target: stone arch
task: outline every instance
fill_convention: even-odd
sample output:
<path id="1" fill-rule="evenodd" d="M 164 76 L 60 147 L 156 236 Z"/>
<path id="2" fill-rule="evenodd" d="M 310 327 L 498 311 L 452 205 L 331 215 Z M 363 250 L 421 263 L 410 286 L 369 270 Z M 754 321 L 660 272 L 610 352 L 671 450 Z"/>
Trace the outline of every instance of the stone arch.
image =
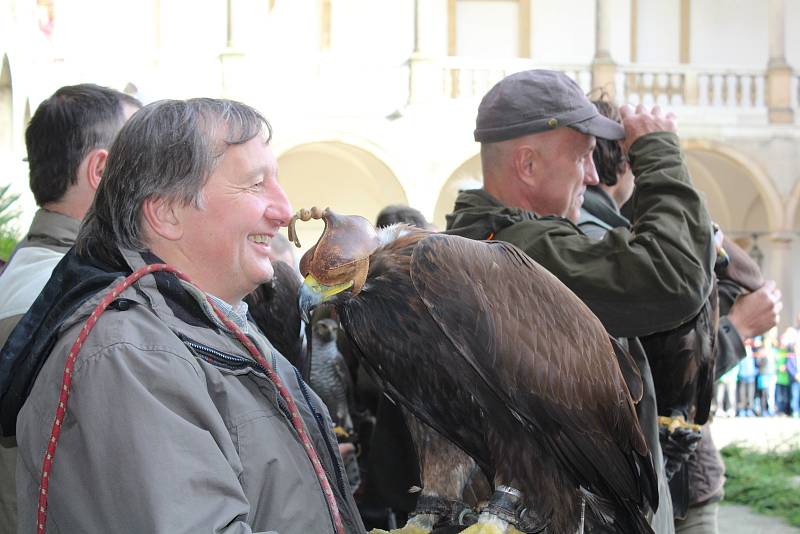
<path id="1" fill-rule="evenodd" d="M 456 197 L 461 190 L 481 187 L 483 182 L 480 155 L 479 153 L 471 156 L 461 163 L 450 175 L 444 183 L 440 190 L 435 204 L 433 222 L 440 230 L 444 230 L 446 225 L 445 216 L 452 211 Z"/>
<path id="2" fill-rule="evenodd" d="M 773 182 L 765 171 L 736 149 L 718 142 L 706 140 L 688 140 L 684 145 L 687 162 L 697 188 L 706 195 L 712 217 L 718 219 L 721 225 L 730 232 L 778 232 L 784 228 L 784 210 L 780 195 Z"/>
<path id="3" fill-rule="evenodd" d="M 0 150 L 9 153 L 13 151 L 14 145 L 14 133 L 16 129 L 14 127 L 13 101 L 14 97 L 13 92 L 13 82 L 8 58 L 7 54 L 4 54 L 0 66 Z"/>
<path id="4" fill-rule="evenodd" d="M 354 145 L 339 141 L 315 141 L 297 145 L 278 154 L 279 180 L 295 210 L 314 206 L 329 207 L 340 213 L 361 215 L 374 223 L 378 212 L 388 204 L 408 204 L 407 195 L 396 175 L 384 161 L 373 153 Z M 298 223 L 297 228 L 303 251 L 313 245 L 323 229 L 323 225 L 319 220 L 305 223 Z"/>

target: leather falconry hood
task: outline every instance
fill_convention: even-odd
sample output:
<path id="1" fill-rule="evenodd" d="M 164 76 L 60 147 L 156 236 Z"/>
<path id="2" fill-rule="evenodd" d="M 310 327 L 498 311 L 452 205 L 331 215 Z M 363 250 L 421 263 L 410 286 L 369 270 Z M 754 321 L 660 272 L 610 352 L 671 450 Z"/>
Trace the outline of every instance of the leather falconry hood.
<path id="1" fill-rule="evenodd" d="M 311 210 L 301 209 L 293 217 L 288 228 L 289 239 L 294 242 L 296 246 L 300 246 L 295 229 L 296 220 L 308 221 L 312 219 L 323 219 L 325 227 L 317 243 L 302 256 L 300 263 L 300 271 L 304 278 L 309 274 L 313 275 L 320 283 L 331 286 L 353 281 L 352 296 L 357 295 L 361 291 L 369 269 L 369 256 L 380 246 L 377 232 L 370 222 L 364 218 L 356 215 L 340 215 L 327 208 L 323 210 L 314 206 Z"/>

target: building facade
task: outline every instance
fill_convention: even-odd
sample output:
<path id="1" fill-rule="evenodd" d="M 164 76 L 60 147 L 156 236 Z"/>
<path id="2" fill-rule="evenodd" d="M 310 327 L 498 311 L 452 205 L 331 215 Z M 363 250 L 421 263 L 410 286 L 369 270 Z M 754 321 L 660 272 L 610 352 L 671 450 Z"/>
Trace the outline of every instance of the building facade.
<path id="1" fill-rule="evenodd" d="M 187 0 L 3 0 L 0 7 L 0 184 L 10 182 L 22 197 L 20 227 L 26 227 L 34 208 L 27 186 L 23 133 L 26 124 L 39 102 L 61 85 L 90 81 L 125 90 L 146 101 L 197 96 L 223 96 L 242 100 L 260 109 L 272 122 L 281 180 L 295 208 L 325 205 L 341 212 L 358 213 L 372 220 L 383 205 L 409 203 L 441 227 L 459 189 L 481 184 L 478 145 L 471 139 L 477 105 L 484 93 L 505 74 L 536 67 L 564 70 L 587 91 L 604 91 L 620 103 L 660 104 L 678 114 L 680 133 L 694 181 L 705 194 L 714 219 L 761 262 L 767 276 L 777 280 L 785 295 L 784 325 L 791 323 L 800 311 L 800 280 L 794 267 L 800 258 L 800 82 L 800 0 L 212 0 L 204 3 Z M 310 246 L 322 228 L 308 222 L 299 229 L 305 247 Z"/>

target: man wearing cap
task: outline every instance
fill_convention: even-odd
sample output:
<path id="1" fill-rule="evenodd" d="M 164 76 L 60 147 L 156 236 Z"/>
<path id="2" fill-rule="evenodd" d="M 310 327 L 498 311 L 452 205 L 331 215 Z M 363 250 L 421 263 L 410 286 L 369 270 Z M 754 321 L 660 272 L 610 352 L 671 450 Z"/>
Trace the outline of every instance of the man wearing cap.
<path id="1" fill-rule="evenodd" d="M 560 279 L 590 307 L 614 338 L 632 338 L 675 328 L 697 314 L 710 292 L 714 253 L 711 221 L 701 198 L 694 189 L 680 151 L 673 114 L 663 115 L 658 106 L 649 112 L 642 107 L 622 109 L 623 126 L 599 114 L 574 81 L 558 71 L 531 70 L 505 77 L 486 94 L 479 107 L 474 140 L 480 142 L 484 188 L 460 193 L 453 212 L 447 216 L 447 231 L 474 239 L 497 239 L 515 244 Z M 623 139 L 636 180 L 631 228 L 614 229 L 599 241 L 589 238 L 576 226 L 586 187 L 599 183 L 592 158 L 596 138 Z M 656 463 L 662 461 L 657 435 L 655 401 L 650 373 L 639 347 L 630 346 L 645 381 L 645 394 L 636 409 Z M 673 532 L 671 503 L 663 479 L 660 484 L 659 507 L 652 524 L 657 532 Z"/>

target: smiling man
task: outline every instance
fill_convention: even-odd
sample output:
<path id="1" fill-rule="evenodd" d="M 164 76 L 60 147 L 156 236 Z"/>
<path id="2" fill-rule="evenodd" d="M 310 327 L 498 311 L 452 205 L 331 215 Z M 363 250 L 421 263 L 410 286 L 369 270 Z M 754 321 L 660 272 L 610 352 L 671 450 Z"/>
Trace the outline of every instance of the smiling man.
<path id="1" fill-rule="evenodd" d="M 474 135 L 481 147 L 484 187 L 459 194 L 453 212 L 447 216 L 447 232 L 475 239 L 496 239 L 515 244 L 569 287 L 590 307 L 613 337 L 632 338 L 675 328 L 698 314 L 709 294 L 715 255 L 711 222 L 703 201 L 693 187 L 679 147 L 674 115 L 662 113 L 660 109 L 622 108 L 622 125 L 599 114 L 574 81 L 556 71 L 532 70 L 507 76 L 492 88 L 480 103 Z M 631 228 L 615 228 L 598 241 L 588 238 L 576 225 L 587 186 L 599 183 L 591 153 L 598 138 L 622 141 L 637 181 L 633 197 L 634 214 Z M 646 391 L 636 410 L 654 458 L 660 459 L 654 390 L 649 368 L 641 347 L 628 347 L 639 365 Z M 673 532 L 671 504 L 661 468 L 659 499 L 660 505 L 651 523 L 658 534 Z"/>
<path id="2" fill-rule="evenodd" d="M 244 296 L 273 276 L 269 242 L 293 215 L 287 198 L 277 181 L 277 163 L 270 147 L 271 129 L 266 120 L 250 107 L 228 100 L 159 101 L 142 109 L 122 130 L 110 151 L 103 179 L 76 243 L 44 289 L 47 305 L 40 298 L 14 331 L 0 359 L 23 363 L 0 406 L 0 424 L 4 433 L 15 427 L 20 448 L 18 491 L 21 532 L 42 532 L 45 525 L 60 532 L 195 532 L 240 533 L 259 532 L 350 533 L 364 530 L 347 485 L 327 409 L 293 369 L 248 319 Z M 110 304 L 104 313 L 98 305 L 105 297 Z M 159 269 L 166 263 L 183 274 Z"/>

